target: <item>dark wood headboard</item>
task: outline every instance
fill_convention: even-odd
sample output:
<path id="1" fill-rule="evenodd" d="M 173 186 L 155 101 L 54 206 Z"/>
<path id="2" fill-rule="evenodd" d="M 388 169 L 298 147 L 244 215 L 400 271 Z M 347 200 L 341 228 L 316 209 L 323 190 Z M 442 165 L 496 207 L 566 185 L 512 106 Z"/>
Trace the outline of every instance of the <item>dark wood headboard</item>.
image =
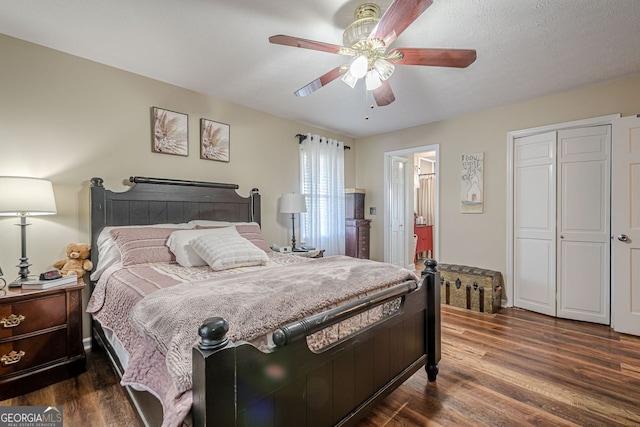
<path id="1" fill-rule="evenodd" d="M 242 197 L 237 193 L 238 185 L 232 184 L 139 177 L 132 177 L 128 180 L 134 184 L 131 189 L 123 192 L 114 192 L 104 188 L 102 178 L 91 178 L 91 247 L 97 249 L 97 237 L 105 226 L 146 225 L 168 223 L 181 223 L 196 219 L 238 222 L 256 222 L 260 224 L 260 196 L 257 188 L 252 189 L 249 197 Z M 95 266 L 98 260 L 98 250 L 92 250 L 91 259 Z"/>

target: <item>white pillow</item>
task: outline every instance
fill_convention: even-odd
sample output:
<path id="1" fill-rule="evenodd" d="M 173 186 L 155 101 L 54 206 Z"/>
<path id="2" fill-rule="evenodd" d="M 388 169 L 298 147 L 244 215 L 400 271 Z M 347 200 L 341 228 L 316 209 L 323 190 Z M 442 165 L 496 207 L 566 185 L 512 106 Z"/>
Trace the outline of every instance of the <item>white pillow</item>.
<path id="1" fill-rule="evenodd" d="M 172 232 L 167 242 L 167 245 L 176 258 L 176 260 L 182 267 L 194 267 L 207 265 L 207 262 L 200 257 L 193 249 L 189 243 L 192 240 L 198 237 L 209 234 L 215 230 L 215 228 L 204 228 L 206 229 L 188 230 L 181 230 Z"/>
<path id="2" fill-rule="evenodd" d="M 201 236 L 194 239 L 189 242 L 193 249 L 212 269 L 216 271 L 246 266 L 264 265 L 268 262 L 268 258 L 267 254 L 252 243 L 241 236 L 234 227 L 224 227 L 226 228 L 209 229 L 210 233 Z"/>
<path id="3" fill-rule="evenodd" d="M 98 264 L 91 274 L 90 278 L 94 281 L 98 280 L 102 274 L 107 268 L 121 260 L 121 256 L 120 252 L 111 236 L 110 231 L 117 228 L 151 227 L 166 228 L 189 229 L 196 227 L 185 222 L 178 224 L 160 224 L 146 225 L 124 226 L 110 226 L 103 229 L 98 236 L 96 244 L 98 252 Z"/>
<path id="4" fill-rule="evenodd" d="M 196 226 L 211 227 L 224 227 L 232 225 L 232 222 L 225 221 L 203 220 L 192 220 L 187 223 L 193 227 L 194 229 Z"/>

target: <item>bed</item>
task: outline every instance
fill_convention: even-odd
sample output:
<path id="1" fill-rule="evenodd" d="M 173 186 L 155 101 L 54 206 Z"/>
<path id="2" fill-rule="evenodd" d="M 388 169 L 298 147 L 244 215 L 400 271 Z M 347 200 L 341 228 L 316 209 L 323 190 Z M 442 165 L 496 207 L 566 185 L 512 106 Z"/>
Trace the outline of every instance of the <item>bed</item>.
<path id="1" fill-rule="evenodd" d="M 419 278 L 406 270 L 381 263 L 344 257 L 306 258 L 269 252 L 267 262 L 221 271 L 231 273 L 218 277 L 209 266 L 188 268 L 179 263 L 145 259 L 155 253 L 146 247 L 135 249 L 144 262 L 123 267 L 130 254 L 120 246 L 121 258 L 91 280 L 92 350 L 105 350 L 142 421 L 147 425 L 244 426 L 353 426 L 374 406 L 423 366 L 431 382 L 436 380 L 440 355 L 440 285 L 435 261 L 428 260 Z M 212 228 L 196 240 L 208 242 L 231 227 L 258 247 L 265 244 L 256 228 L 260 223 L 260 194 L 255 188 L 247 198 L 237 194 L 238 185 L 132 176 L 130 190 L 118 193 L 104 188 L 102 178 L 91 179 L 91 205 L 92 263 L 102 270 L 108 252 L 99 250 L 108 229 L 119 245 L 153 237 L 165 238 L 184 226 L 188 233 Z M 317 304 L 349 286 L 355 285 L 344 302 L 333 301 L 325 307 Z M 292 318 L 286 308 L 298 305 L 303 317 Z M 232 287 L 243 295 L 226 299 Z M 241 314 L 240 306 L 246 306 L 253 315 Z M 126 294 L 134 296 L 132 301 L 123 299 Z M 372 285 L 379 279 L 385 286 Z"/>

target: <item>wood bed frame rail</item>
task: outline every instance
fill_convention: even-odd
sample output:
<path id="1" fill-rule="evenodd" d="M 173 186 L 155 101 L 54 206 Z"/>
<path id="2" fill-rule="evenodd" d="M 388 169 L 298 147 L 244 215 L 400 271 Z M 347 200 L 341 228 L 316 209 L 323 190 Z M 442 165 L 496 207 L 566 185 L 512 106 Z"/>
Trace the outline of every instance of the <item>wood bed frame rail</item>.
<path id="1" fill-rule="evenodd" d="M 407 281 L 403 283 L 369 296 L 363 298 L 325 311 L 279 328 L 273 332 L 273 342 L 278 347 L 282 347 L 316 332 L 371 309 L 387 302 L 403 296 L 417 289 L 418 285 L 415 281 Z"/>
<path id="2" fill-rule="evenodd" d="M 232 342 L 225 336 L 229 326 L 223 318 L 207 319 L 200 329 L 201 343 L 193 348 L 193 421 L 195 426 L 263 427 L 294 426 L 353 426 L 376 404 L 424 365 L 430 381 L 436 381 L 440 356 L 440 281 L 435 260 L 426 260 L 420 283 L 408 282 L 373 295 L 365 310 L 402 295 L 403 302 L 399 311 L 356 333 L 356 338 L 349 337 L 318 353 L 314 353 L 308 348 L 306 340 L 298 339 L 316 330 L 312 325 L 324 316 L 333 317 L 324 323 L 325 327 L 355 314 L 350 306 L 333 309 L 292 324 L 284 346 L 279 347 L 270 353 L 264 353 L 246 342 Z"/>

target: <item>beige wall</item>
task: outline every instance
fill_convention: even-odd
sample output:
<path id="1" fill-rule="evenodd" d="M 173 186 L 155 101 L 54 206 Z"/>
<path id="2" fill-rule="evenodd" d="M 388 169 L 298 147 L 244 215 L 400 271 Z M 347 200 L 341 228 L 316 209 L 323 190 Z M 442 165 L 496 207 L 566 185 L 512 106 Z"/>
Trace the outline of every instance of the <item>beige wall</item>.
<path id="1" fill-rule="evenodd" d="M 383 260 L 384 186 L 382 173 L 384 152 L 436 144 L 440 144 L 440 247 L 435 256 L 440 262 L 463 264 L 498 270 L 504 273 L 506 269 L 507 167 L 507 132 L 558 123 L 619 113 L 623 116 L 640 113 L 640 75 L 507 106 L 483 111 L 448 120 L 357 140 L 358 154 L 356 161 L 356 186 L 366 189 L 366 216 L 372 219 L 372 259 Z M 484 174 L 485 205 L 483 214 L 461 214 L 459 206 L 461 154 L 484 152 L 485 167 Z M 367 216 L 371 205 L 377 207 L 377 215 Z"/>
<path id="2" fill-rule="evenodd" d="M 317 133 L 341 140 L 353 148 L 345 151 L 345 180 L 347 186 L 355 186 L 355 143 L 353 139 L 243 107 L 224 101 L 5 36 L 0 34 L 0 175 L 49 178 L 53 182 L 58 211 L 56 216 L 33 217 L 27 230 L 28 252 L 32 273 L 41 272 L 57 260 L 63 258 L 65 245 L 71 241 L 89 242 L 89 179 L 96 176 L 104 178 L 107 188 L 124 190 L 123 180 L 133 175 L 235 183 L 240 185 L 239 193 L 246 196 L 253 187 L 258 187 L 262 196 L 262 215 L 264 235 L 267 241 L 283 244 L 289 240 L 290 218 L 277 213 L 277 200 L 283 192 L 299 191 L 299 181 L 297 133 Z M 150 110 L 152 105 L 189 114 L 189 157 L 151 153 Z M 229 124 L 231 131 L 230 163 L 199 160 L 199 118 L 205 118 Z M 0 264 L 7 279 L 13 280 L 18 272 L 16 265 L 20 256 L 20 234 L 14 218 L 0 217 Z"/>

